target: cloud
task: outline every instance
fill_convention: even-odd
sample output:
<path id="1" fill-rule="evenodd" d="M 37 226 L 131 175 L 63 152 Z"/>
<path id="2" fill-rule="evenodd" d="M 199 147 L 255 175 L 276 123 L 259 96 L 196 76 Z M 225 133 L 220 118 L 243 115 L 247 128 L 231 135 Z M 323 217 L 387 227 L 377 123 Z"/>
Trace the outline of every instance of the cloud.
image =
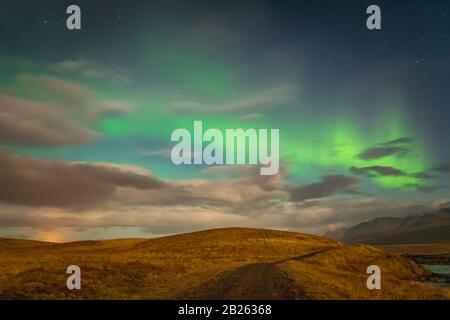
<path id="1" fill-rule="evenodd" d="M 388 141 L 389 142 L 384 143 L 384 145 L 395 145 L 404 144 L 408 144 L 412 142 L 412 139 L 408 137 L 404 137 L 400 138 Z"/>
<path id="2" fill-rule="evenodd" d="M 264 117 L 264 114 L 260 113 L 250 113 L 252 114 L 247 114 L 243 116 L 239 117 L 239 119 L 238 120 L 243 122 L 248 121 L 249 121 L 263 117 Z"/>
<path id="3" fill-rule="evenodd" d="M 417 172 L 409 174 L 399 169 L 393 167 L 387 166 L 369 166 L 365 167 L 350 167 L 349 169 L 352 174 L 371 178 L 387 176 L 394 177 L 410 177 L 421 180 L 428 180 L 433 179 L 433 175 L 425 171 Z M 428 192 L 433 192 L 441 187 L 434 185 L 427 185 L 419 184 L 413 183 L 415 184 L 407 184 L 402 187 L 409 188 L 414 188 L 419 191 Z"/>
<path id="4" fill-rule="evenodd" d="M 428 193 L 434 193 L 434 192 L 439 190 L 445 188 L 445 186 L 435 184 L 431 184 L 425 185 L 414 183 L 410 183 L 409 184 L 405 184 L 401 187 L 403 188 L 406 189 L 414 189 L 421 192 Z"/>
<path id="5" fill-rule="evenodd" d="M 406 174 L 402 171 L 398 169 L 392 167 L 386 166 L 370 166 L 366 167 L 350 167 L 350 169 L 349 169 L 352 174 L 364 176 L 368 177 L 387 176 L 405 176 Z"/>
<path id="6" fill-rule="evenodd" d="M 159 235 L 166 234 L 227 226 L 251 226 L 255 219 L 218 208 L 189 206 L 138 206 L 122 208 L 98 209 L 93 209 L 82 214 L 75 213 L 62 208 L 25 208 L 17 206 L 3 206 L 0 211 L 1 231 L 6 232 L 10 228 L 31 228 L 35 230 L 55 231 L 72 229 L 78 232 L 100 228 L 102 229 L 119 228 L 123 230 L 129 228 L 139 228 L 145 232 Z"/>
<path id="7" fill-rule="evenodd" d="M 307 232 L 322 234 L 328 231 L 336 230 L 336 226 L 343 227 L 353 226 L 359 223 L 379 217 L 402 217 L 408 215 L 412 215 L 435 210 L 436 206 L 416 200 L 407 200 L 371 197 L 363 199 L 320 199 L 307 201 L 293 205 L 291 209 L 283 215 L 281 225 L 290 225 L 290 228 L 300 230 Z"/>
<path id="8" fill-rule="evenodd" d="M 444 200 L 438 203 L 438 208 L 450 208 L 450 200 L 446 199 L 448 200 Z"/>
<path id="9" fill-rule="evenodd" d="M 408 146 L 412 141 L 410 138 L 405 137 L 382 143 L 372 148 L 367 149 L 358 155 L 362 160 L 372 160 L 394 155 L 397 156 L 402 156 L 406 154 L 409 150 Z"/>
<path id="10" fill-rule="evenodd" d="M 370 197 L 349 199 L 326 198 L 339 193 L 362 194 L 355 189 L 359 181 L 354 178 L 340 175 L 324 176 L 321 181 L 303 186 L 293 185 L 285 181 L 286 168 L 282 167 L 279 174 L 274 176 L 260 176 L 258 166 L 219 166 L 206 169 L 201 173 L 213 179 L 162 180 L 151 176 L 151 172 L 138 166 L 107 163 L 76 163 L 57 160 L 48 160 L 13 155 L 5 151 L 0 153 L 0 180 L 5 181 L 0 188 L 0 233 L 10 234 L 14 228 L 20 228 L 20 233 L 31 234 L 44 230 L 68 233 L 73 241 L 99 230 L 102 238 L 117 236 L 117 228 L 135 235 L 137 228 L 142 235 L 165 234 L 228 226 L 241 226 L 283 229 L 314 233 L 322 233 L 337 227 L 352 225 L 379 216 L 400 216 L 426 210 L 432 206 L 414 200 L 395 200 Z"/>
<path id="11" fill-rule="evenodd" d="M 427 193 L 432 193 L 442 188 L 443 188 L 443 186 L 437 185 L 419 185 L 417 188 L 417 190 Z"/>
<path id="12" fill-rule="evenodd" d="M 6 143 L 19 144 L 31 146 L 54 147 L 69 145 L 80 145 L 90 143 L 98 138 L 99 134 L 89 128 L 81 126 L 67 116 L 60 110 L 46 104 L 33 101 L 0 92 L 0 141 Z"/>
<path id="13" fill-rule="evenodd" d="M 359 193 L 355 188 L 360 181 L 354 178 L 342 175 L 331 175 L 327 176 L 324 176 L 320 182 L 313 183 L 295 188 L 292 192 L 291 201 L 302 201 L 310 199 L 314 199 L 328 197 L 333 195 L 342 193 L 355 194 Z"/>
<path id="14" fill-rule="evenodd" d="M 228 209 L 234 212 L 239 212 L 244 215 L 249 214 L 249 208 L 266 207 L 277 201 L 281 201 L 289 197 L 288 185 L 283 180 L 285 169 L 282 167 L 277 175 L 267 176 L 262 176 L 259 174 L 260 166 L 218 166 L 205 169 L 202 173 L 210 176 L 216 170 L 217 176 L 221 179 L 211 180 L 203 179 L 172 181 L 170 186 L 174 187 L 171 204 L 208 205 L 213 205 Z"/>
<path id="15" fill-rule="evenodd" d="M 89 128 L 96 119 L 106 116 L 117 116 L 126 114 L 134 110 L 133 105 L 127 101 L 111 100 L 102 99 L 93 91 L 86 87 L 70 81 L 60 79 L 46 75 L 38 75 L 22 74 L 17 77 L 18 85 L 8 92 L 0 92 L 0 141 L 9 144 L 44 147 L 56 147 L 87 144 L 99 138 L 100 134 Z M 14 90 L 21 93 L 20 97 L 12 93 Z M 45 96 L 45 101 L 41 99 Z"/>
<path id="16" fill-rule="evenodd" d="M 125 82 L 129 82 L 128 76 L 126 75 L 125 68 L 118 68 L 103 64 L 84 58 L 77 58 L 43 64 L 29 58 L 13 56 L 0 56 L 0 66 L 23 70 L 34 70 L 36 71 L 44 69 L 53 74 L 63 75 L 78 76 L 89 78 L 101 79 Z"/>
<path id="17" fill-rule="evenodd" d="M 139 189 L 143 190 L 164 188 L 166 186 L 164 182 L 150 176 L 136 173 L 127 167 L 121 168 L 116 165 L 115 167 L 99 164 L 71 163 L 59 160 L 43 160 L 30 157 L 17 156 L 5 151 L 0 151 L 0 179 L 3 183 L 0 187 L 0 202 L 30 206 L 66 207 L 73 208 L 84 207 L 105 202 L 114 198 L 115 193 L 119 187 Z"/>
<path id="18" fill-rule="evenodd" d="M 423 171 L 422 172 L 418 172 L 411 174 L 411 176 L 419 179 L 423 179 L 425 180 L 432 179 L 433 177 L 430 173 Z"/>
<path id="19" fill-rule="evenodd" d="M 0 233 L 9 235 L 14 229 L 26 234 L 37 234 L 43 230 L 68 233 L 73 241 L 99 232 L 100 237 L 114 237 L 120 234 L 159 235 L 228 226 L 241 226 L 282 229 L 314 233 L 322 233 L 337 227 L 352 225 L 379 216 L 400 216 L 427 210 L 433 206 L 418 200 L 396 200 L 371 197 L 327 198 L 339 194 L 361 194 L 356 188 L 359 181 L 355 178 L 342 175 L 326 175 L 318 182 L 301 186 L 286 182 L 286 168 L 282 166 L 280 172 L 273 176 L 260 176 L 258 166 L 216 166 L 205 169 L 201 172 L 207 179 L 164 180 L 153 177 L 149 170 L 137 166 L 108 163 L 84 163 L 19 156 L 3 151 L 0 155 L 0 179 L 4 182 L 0 188 Z"/>
<path id="20" fill-rule="evenodd" d="M 149 171 L 133 165 L 123 165 L 104 163 L 98 163 L 70 162 L 59 160 L 40 159 L 15 155 L 3 150 L 0 154 L 0 179 L 7 182 L 0 189 L 0 202 L 36 207 L 57 207 L 84 210 L 95 207 L 110 208 L 125 206 L 139 206 L 143 205 L 162 206 L 214 206 L 233 211 L 239 211 L 246 207 L 269 205 L 270 201 L 287 198 L 288 192 L 281 175 L 282 170 L 275 176 L 260 176 L 257 166 L 248 167 L 246 173 L 238 177 L 210 181 L 206 179 L 168 180 L 163 180 L 152 177 Z"/>
<path id="21" fill-rule="evenodd" d="M 64 73 L 75 74 L 90 78 L 111 79 L 123 82 L 127 82 L 129 80 L 123 74 L 119 73 L 114 69 L 106 65 L 104 65 L 85 59 L 71 59 L 62 61 L 59 62 L 51 63 L 47 66 L 52 70 L 57 72 Z"/>
<path id="22" fill-rule="evenodd" d="M 76 163 L 19 156 L 3 151 L 0 155 L 0 180 L 9 182 L 0 187 L 0 200 L 3 204 L 0 213 L 0 223 L 3 229 L 13 227 L 26 227 L 45 229 L 75 228 L 81 230 L 93 228 L 132 227 L 139 227 L 149 232 L 157 233 L 191 231 L 197 229 L 219 227 L 226 225 L 253 225 L 255 215 L 259 215 L 273 205 L 272 199 L 286 199 L 288 195 L 285 184 L 280 173 L 274 176 L 260 176 L 258 167 L 229 168 L 243 173 L 239 177 L 227 178 L 213 181 L 200 179 L 168 181 L 153 178 L 147 170 L 133 165 L 122 165 L 106 163 Z"/>
<path id="23" fill-rule="evenodd" d="M 258 208 L 258 215 L 238 212 L 233 211 L 227 208 L 212 206 L 184 205 L 165 206 L 151 205 L 99 208 L 92 209 L 81 214 L 62 208 L 32 208 L 9 205 L 2 206 L 0 213 L 0 223 L 2 232 L 7 232 L 13 228 L 29 228 L 33 230 L 51 230 L 55 232 L 78 233 L 80 238 L 83 238 L 82 232 L 101 229 L 104 234 L 108 234 L 107 230 L 118 228 L 122 230 L 133 230 L 131 234 L 136 234 L 136 228 L 152 235 L 166 234 L 229 226 L 253 227 L 270 228 L 322 234 L 337 227 L 349 226 L 378 217 L 385 216 L 397 217 L 431 211 L 435 207 L 445 205 L 445 201 L 435 205 L 415 201 L 369 198 L 365 199 L 324 199 L 310 200 L 299 203 L 288 201 L 271 206 Z M 109 238 L 117 236 L 117 231 L 110 231 Z"/>
<path id="24" fill-rule="evenodd" d="M 207 104 L 190 101 L 184 101 L 176 103 L 171 109 L 171 112 L 175 114 L 202 114 L 207 113 L 211 114 L 224 113 L 246 113 L 251 110 L 258 110 L 278 107 L 283 104 L 293 100 L 296 95 L 296 91 L 294 87 L 278 87 L 264 90 L 250 95 L 239 100 L 230 101 L 230 102 L 222 104 Z"/>
<path id="25" fill-rule="evenodd" d="M 443 173 L 450 173 L 450 162 L 446 163 L 444 163 L 436 166 L 432 169 L 435 171 Z"/>
<path id="26" fill-rule="evenodd" d="M 138 154 L 144 156 L 159 156 L 170 157 L 172 149 L 168 148 L 154 149 L 147 149 L 141 148 L 138 150 Z"/>
<path id="27" fill-rule="evenodd" d="M 32 95 L 38 93 L 39 96 L 45 95 L 52 103 L 64 108 L 65 112 L 75 117 L 86 120 L 94 120 L 102 116 L 109 115 L 121 115 L 129 113 L 133 111 L 134 107 L 130 102 L 117 100 L 108 100 L 100 98 L 94 91 L 84 86 L 74 82 L 57 78 L 49 75 L 40 75 L 22 74 L 17 77 L 18 82 L 26 88 Z"/>

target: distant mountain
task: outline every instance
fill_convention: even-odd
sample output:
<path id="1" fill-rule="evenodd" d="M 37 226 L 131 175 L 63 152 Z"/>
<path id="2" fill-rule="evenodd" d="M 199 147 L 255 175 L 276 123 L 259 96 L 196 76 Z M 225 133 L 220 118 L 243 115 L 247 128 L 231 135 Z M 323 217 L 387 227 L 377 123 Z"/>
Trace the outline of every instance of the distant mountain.
<path id="1" fill-rule="evenodd" d="M 450 241 L 450 208 L 443 208 L 431 213 L 400 218 L 388 217 L 377 218 L 370 221 L 364 222 L 352 227 L 331 232 L 325 235 L 329 237 L 347 243 L 385 244 L 396 243 L 430 243 L 435 242 Z"/>
<path id="2" fill-rule="evenodd" d="M 339 228 L 333 231 L 329 231 L 324 234 L 324 236 L 331 239 L 338 240 L 342 239 L 345 234 L 348 230 L 349 228 L 342 227 L 344 228 Z"/>

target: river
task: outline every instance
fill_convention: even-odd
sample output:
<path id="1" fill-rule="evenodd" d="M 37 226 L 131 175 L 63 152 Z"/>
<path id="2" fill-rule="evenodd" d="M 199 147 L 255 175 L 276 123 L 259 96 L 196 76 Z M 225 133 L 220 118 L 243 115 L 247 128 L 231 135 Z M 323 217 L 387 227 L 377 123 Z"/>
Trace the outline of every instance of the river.
<path id="1" fill-rule="evenodd" d="M 450 265 L 437 265 L 423 264 L 423 266 L 435 274 L 450 276 Z M 448 282 L 439 282 L 437 283 L 432 283 L 435 285 L 441 287 L 450 288 L 450 283 Z"/>

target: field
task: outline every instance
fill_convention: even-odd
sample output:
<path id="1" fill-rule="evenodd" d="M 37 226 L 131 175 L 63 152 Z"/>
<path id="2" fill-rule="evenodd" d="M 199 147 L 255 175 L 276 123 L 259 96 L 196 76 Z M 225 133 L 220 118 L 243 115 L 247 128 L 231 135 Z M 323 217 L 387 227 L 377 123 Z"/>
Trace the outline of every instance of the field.
<path id="1" fill-rule="evenodd" d="M 408 258 L 397 255 L 392 248 L 383 249 L 362 245 L 345 246 L 328 238 L 298 233 L 259 229 L 228 228 L 203 231 L 153 239 L 127 239 L 100 241 L 87 241 L 59 244 L 35 241 L 0 239 L 0 298 L 5 299 L 450 299 L 450 291 L 421 283 L 430 276 L 429 272 Z M 382 290 L 368 290 L 366 286 L 366 267 L 373 264 L 379 265 L 382 271 Z M 70 265 L 77 265 L 81 267 L 82 290 L 67 290 L 66 285 L 66 268 Z"/>

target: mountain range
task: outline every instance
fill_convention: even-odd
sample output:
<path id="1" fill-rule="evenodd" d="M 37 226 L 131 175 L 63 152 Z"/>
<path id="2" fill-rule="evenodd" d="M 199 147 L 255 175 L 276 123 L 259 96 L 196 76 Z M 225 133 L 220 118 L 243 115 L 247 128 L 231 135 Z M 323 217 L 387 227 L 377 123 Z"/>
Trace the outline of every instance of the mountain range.
<path id="1" fill-rule="evenodd" d="M 381 217 L 352 226 L 353 227 L 339 229 L 333 232 L 326 233 L 325 236 L 346 243 L 386 244 L 399 243 L 430 243 L 450 241 L 450 208 L 443 208 L 432 212 L 418 215 L 403 217 Z"/>

